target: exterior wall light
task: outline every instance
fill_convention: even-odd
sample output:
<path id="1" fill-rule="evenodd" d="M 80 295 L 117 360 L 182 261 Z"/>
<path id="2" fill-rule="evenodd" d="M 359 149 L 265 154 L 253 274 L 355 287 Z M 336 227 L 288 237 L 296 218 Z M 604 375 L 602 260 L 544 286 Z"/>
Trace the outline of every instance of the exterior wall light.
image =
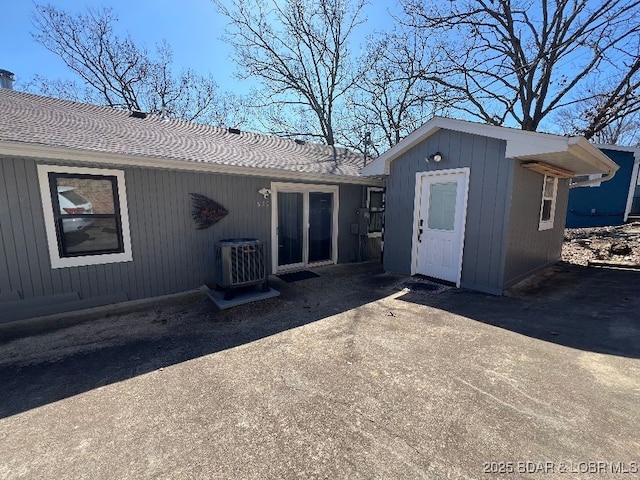
<path id="1" fill-rule="evenodd" d="M 431 155 L 426 159 L 427 163 L 430 161 L 435 161 L 433 162 L 439 163 L 443 158 L 442 154 L 439 152 L 437 152 Z"/>

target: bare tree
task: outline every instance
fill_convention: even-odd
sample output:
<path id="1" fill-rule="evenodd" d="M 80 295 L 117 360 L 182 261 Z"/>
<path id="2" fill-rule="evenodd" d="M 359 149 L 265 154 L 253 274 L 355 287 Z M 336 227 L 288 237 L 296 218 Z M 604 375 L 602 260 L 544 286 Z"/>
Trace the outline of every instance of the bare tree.
<path id="1" fill-rule="evenodd" d="M 640 104 L 632 99 L 621 95 L 617 103 L 611 103 L 611 86 L 591 82 L 585 86 L 580 87 L 578 96 L 586 99 L 573 104 L 557 112 L 552 117 L 562 133 L 572 135 L 581 134 L 587 136 L 597 143 L 624 145 L 635 145 L 640 143 Z M 627 90 L 633 90 L 628 85 Z"/>
<path id="2" fill-rule="evenodd" d="M 71 14 L 49 5 L 36 5 L 33 20 L 35 40 L 62 59 L 65 64 L 82 79 L 82 87 L 76 81 L 50 80 L 38 75 L 27 87 L 45 94 L 54 94 L 67 98 L 116 107 L 140 110 L 152 113 L 164 113 L 172 117 L 204 123 L 218 124 L 242 121 L 237 115 L 241 112 L 236 98 L 226 95 L 222 97 L 214 80 L 210 77 L 204 77 L 187 68 L 175 76 L 171 68 L 173 54 L 166 42 L 159 44 L 154 56 L 143 46 L 136 45 L 130 36 L 120 37 L 114 32 L 114 26 L 118 20 L 112 9 L 88 9 L 86 13 Z"/>
<path id="3" fill-rule="evenodd" d="M 350 60 L 349 39 L 354 30 L 362 21 L 363 0 L 320 0 L 313 2 L 298 0 L 233 0 L 230 8 L 218 0 L 214 0 L 220 12 L 231 20 L 226 39 L 235 46 L 237 63 L 241 70 L 240 78 L 262 78 L 264 99 L 261 106 L 277 106 L 276 110 L 287 116 L 297 114 L 300 107 L 314 120 L 312 129 L 305 132 L 279 131 L 271 126 L 272 133 L 284 135 L 303 135 L 321 139 L 331 146 L 336 142 L 335 124 L 337 110 L 346 93 L 356 84 L 361 76 L 360 70 L 355 67 Z"/>
<path id="4" fill-rule="evenodd" d="M 367 147 L 369 153 L 378 154 L 390 148 L 434 115 L 444 114 L 454 100 L 442 85 L 429 79 L 437 69 L 438 61 L 435 50 L 430 44 L 429 39 L 414 30 L 398 29 L 388 33 L 371 36 L 366 49 L 365 59 L 360 62 L 367 67 L 362 79 L 350 93 L 347 111 L 351 114 L 349 124 L 352 130 L 343 131 L 342 143 L 360 151 L 364 150 L 362 129 L 370 135 L 370 141 Z M 354 143 L 348 143 L 354 139 L 358 140 Z"/>
<path id="5" fill-rule="evenodd" d="M 622 114 L 638 108 L 640 101 L 637 90 L 640 46 L 640 0 L 467 0 L 463 2 L 441 2 L 435 4 L 421 0 L 402 0 L 408 24 L 427 35 L 448 37 L 450 44 L 445 50 L 438 82 L 463 95 L 465 101 L 457 106 L 461 112 L 492 124 L 516 122 L 523 130 L 537 130 L 551 113 L 597 97 L 580 87 L 590 82 L 611 87 L 598 93 L 598 109 L 581 131 L 588 137 L 593 136 Z"/>

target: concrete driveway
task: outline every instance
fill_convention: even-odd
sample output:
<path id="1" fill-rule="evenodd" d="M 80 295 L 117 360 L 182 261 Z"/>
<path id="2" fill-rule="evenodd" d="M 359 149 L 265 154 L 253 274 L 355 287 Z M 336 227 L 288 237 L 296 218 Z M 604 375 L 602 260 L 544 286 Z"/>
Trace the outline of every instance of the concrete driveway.
<path id="1" fill-rule="evenodd" d="M 640 273 L 561 266 L 546 281 L 502 298 L 453 289 L 437 294 L 394 290 L 403 278 L 380 273 L 376 264 L 319 269 L 320 277 L 291 284 L 274 282 L 282 297 L 217 313 L 206 299 L 104 318 L 50 333 L 4 342 L 0 347 L 0 479 L 100 479 L 319 478 L 638 478 L 640 469 Z"/>

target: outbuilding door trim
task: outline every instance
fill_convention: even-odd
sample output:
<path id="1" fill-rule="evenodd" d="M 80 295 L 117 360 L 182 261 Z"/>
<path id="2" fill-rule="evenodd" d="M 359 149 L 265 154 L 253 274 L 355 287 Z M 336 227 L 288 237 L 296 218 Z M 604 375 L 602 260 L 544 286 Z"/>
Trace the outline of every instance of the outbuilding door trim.
<path id="1" fill-rule="evenodd" d="M 458 270 L 456 282 L 456 286 L 460 288 L 461 274 L 462 270 L 467 209 L 470 173 L 470 168 L 465 167 L 463 168 L 417 172 L 416 177 L 414 199 L 414 211 L 411 268 L 411 275 L 416 275 L 418 267 L 418 252 L 419 222 L 421 217 L 422 185 L 422 179 L 428 177 L 432 177 L 456 174 L 464 174 L 464 191 L 462 199 L 463 217 L 460 234 L 460 248 L 458 264 Z"/>

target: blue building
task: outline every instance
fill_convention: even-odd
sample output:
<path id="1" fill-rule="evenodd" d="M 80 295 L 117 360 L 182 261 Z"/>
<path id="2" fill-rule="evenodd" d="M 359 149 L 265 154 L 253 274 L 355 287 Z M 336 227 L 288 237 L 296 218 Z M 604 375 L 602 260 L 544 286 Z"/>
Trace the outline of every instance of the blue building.
<path id="1" fill-rule="evenodd" d="M 638 165 L 640 161 L 640 149 L 636 147 L 627 147 L 606 145 L 597 147 L 620 166 L 614 177 L 606 182 L 598 182 L 599 175 L 593 175 L 589 177 L 594 183 L 570 189 L 566 223 L 567 228 L 611 226 L 624 224 L 630 215 L 640 214 L 640 187 L 637 187 L 638 179 Z M 576 181 L 584 181 L 588 178 L 577 178 Z"/>

